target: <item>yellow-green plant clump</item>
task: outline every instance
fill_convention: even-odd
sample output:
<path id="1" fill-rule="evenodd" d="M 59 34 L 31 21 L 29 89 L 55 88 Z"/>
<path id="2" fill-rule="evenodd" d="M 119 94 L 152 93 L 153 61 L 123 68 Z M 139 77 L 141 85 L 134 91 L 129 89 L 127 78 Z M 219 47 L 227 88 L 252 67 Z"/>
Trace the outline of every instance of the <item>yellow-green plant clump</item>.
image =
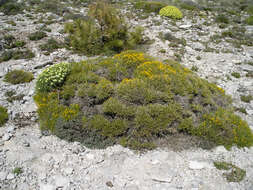
<path id="1" fill-rule="evenodd" d="M 162 17 L 163 16 L 169 17 L 175 19 L 181 19 L 183 18 L 183 14 L 182 13 L 177 7 L 173 6 L 167 6 L 163 8 L 159 11 L 159 13 Z"/>
<path id="2" fill-rule="evenodd" d="M 78 141 L 89 147 L 103 148 L 117 143 L 135 149 L 151 149 L 159 145 L 159 140 L 168 139 L 171 135 L 180 134 L 198 136 L 207 141 L 210 141 L 218 145 L 224 145 L 228 148 L 235 144 L 240 147 L 251 146 L 253 142 L 253 135 L 246 122 L 234 114 L 231 106 L 231 98 L 225 95 L 224 90 L 196 76 L 193 72 L 174 61 L 168 60 L 161 62 L 141 52 L 130 51 L 126 51 L 109 58 L 102 58 L 75 63 L 68 64 L 68 73 L 61 82 L 61 85 L 52 85 L 44 82 L 50 77 L 40 78 L 40 84 L 49 84 L 50 86 L 50 91 L 44 91 L 38 90 L 34 98 L 38 106 L 38 113 L 42 130 L 49 130 L 54 134 L 61 138 L 71 141 Z"/>
<path id="3" fill-rule="evenodd" d="M 8 119 L 8 116 L 7 109 L 1 106 L 0 107 L 0 127 L 4 125 Z"/>

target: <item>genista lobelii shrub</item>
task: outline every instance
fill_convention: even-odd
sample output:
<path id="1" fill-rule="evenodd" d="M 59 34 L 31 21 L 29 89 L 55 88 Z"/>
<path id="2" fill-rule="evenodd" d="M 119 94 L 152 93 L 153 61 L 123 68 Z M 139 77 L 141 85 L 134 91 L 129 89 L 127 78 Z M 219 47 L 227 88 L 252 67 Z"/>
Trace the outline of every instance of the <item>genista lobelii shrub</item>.
<path id="1" fill-rule="evenodd" d="M 4 125 L 8 119 L 8 116 L 7 109 L 1 106 L 0 107 L 0 127 Z"/>
<path id="2" fill-rule="evenodd" d="M 22 70 L 14 70 L 9 72 L 5 75 L 4 80 L 4 81 L 9 83 L 14 84 L 27 83 L 33 80 L 34 78 L 33 74 L 31 72 L 27 72 Z"/>
<path id="3" fill-rule="evenodd" d="M 76 63 L 68 64 L 68 69 L 60 83 L 52 84 L 46 80 L 55 75 L 50 74 L 44 77 L 39 77 L 40 81 L 37 85 L 37 90 L 43 84 L 50 84 L 50 91 L 36 91 L 35 100 L 38 106 L 38 112 L 41 129 L 50 131 L 59 137 L 71 141 L 78 141 L 91 148 L 104 148 L 118 143 L 133 149 L 152 149 L 159 145 L 159 140 L 167 140 L 175 134 L 194 135 L 218 145 L 224 145 L 229 149 L 233 144 L 239 147 L 252 146 L 253 142 L 253 135 L 247 123 L 233 113 L 230 97 L 226 96 L 223 89 L 200 78 L 190 70 L 171 60 L 161 62 L 140 52 L 126 51 L 112 57 L 95 59 Z M 45 70 L 47 74 L 56 65 Z"/>
<path id="4" fill-rule="evenodd" d="M 89 55 L 94 55 L 104 53 L 108 53 L 119 52 L 125 49 L 132 49 L 138 44 L 142 43 L 143 28 L 137 26 L 134 30 L 130 30 L 125 21 L 123 16 L 119 11 L 109 4 L 104 1 L 99 1 L 95 3 L 92 3 L 89 7 L 89 18 L 85 20 L 81 19 L 78 19 L 73 22 L 65 24 L 65 32 L 69 34 L 67 41 L 68 43 L 74 50 L 85 53 Z"/>
<path id="5" fill-rule="evenodd" d="M 167 6 L 163 8 L 159 11 L 159 13 L 162 17 L 163 16 L 169 17 L 175 19 L 182 19 L 183 15 L 182 13 L 177 7 L 173 6 Z"/>

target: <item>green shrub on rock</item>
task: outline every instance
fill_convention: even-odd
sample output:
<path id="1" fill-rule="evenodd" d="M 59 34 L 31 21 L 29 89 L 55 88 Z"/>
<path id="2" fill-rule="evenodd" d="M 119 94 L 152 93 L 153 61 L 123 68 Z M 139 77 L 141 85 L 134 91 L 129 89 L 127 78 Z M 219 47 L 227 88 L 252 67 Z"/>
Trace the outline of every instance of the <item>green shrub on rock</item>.
<path id="1" fill-rule="evenodd" d="M 69 65 L 68 63 L 60 63 L 52 66 L 51 66 L 43 71 L 39 76 L 37 80 L 36 86 L 36 90 L 42 92 L 48 92 L 62 85 L 66 77 L 69 73 L 70 72 Z"/>
<path id="2" fill-rule="evenodd" d="M 253 16 L 249 16 L 245 21 L 246 24 L 249 25 L 253 25 Z"/>
<path id="3" fill-rule="evenodd" d="M 159 13 L 161 16 L 165 16 L 173 19 L 181 19 L 183 18 L 183 14 L 182 13 L 177 7 L 173 6 L 167 6 L 163 8 L 159 11 Z"/>
<path id="4" fill-rule="evenodd" d="M 27 72 L 22 70 L 15 70 L 8 72 L 5 76 L 4 81 L 9 83 L 14 84 L 27 83 L 33 80 L 34 78 L 33 74 L 31 72 Z"/>
<path id="5" fill-rule="evenodd" d="M 173 135 L 180 134 L 198 136 L 207 141 L 220 145 L 224 145 L 229 148 L 233 145 L 237 145 L 239 147 L 252 146 L 253 140 L 253 134 L 246 122 L 242 120 L 231 111 L 231 98 L 225 95 L 224 90 L 200 78 L 190 70 L 185 68 L 176 62 L 169 60 L 161 62 L 140 52 L 130 51 L 126 51 L 109 58 L 102 58 L 69 64 L 67 73 L 64 80 L 61 81 L 60 85 L 50 85 L 50 91 L 37 91 L 34 98 L 37 105 L 41 128 L 44 130 L 51 130 L 53 134 L 70 141 L 78 141 L 90 147 L 103 148 L 117 143 L 135 149 L 152 149 L 159 145 L 160 139 L 165 141 Z"/>
<path id="6" fill-rule="evenodd" d="M 7 109 L 1 106 L 0 107 L 0 127 L 4 125 L 8 119 L 8 116 Z"/>
<path id="7" fill-rule="evenodd" d="M 121 15 L 119 11 L 107 3 L 103 1 L 94 3 L 89 6 L 89 18 L 85 20 L 81 19 L 78 19 L 73 22 L 65 24 L 65 32 L 69 34 L 67 40 L 67 42 L 74 50 L 85 53 L 89 55 L 94 55 L 104 53 L 110 54 L 111 53 L 133 48 L 138 44 L 142 42 L 142 35 L 143 31 L 140 27 L 130 30 L 125 21 L 123 15 Z"/>

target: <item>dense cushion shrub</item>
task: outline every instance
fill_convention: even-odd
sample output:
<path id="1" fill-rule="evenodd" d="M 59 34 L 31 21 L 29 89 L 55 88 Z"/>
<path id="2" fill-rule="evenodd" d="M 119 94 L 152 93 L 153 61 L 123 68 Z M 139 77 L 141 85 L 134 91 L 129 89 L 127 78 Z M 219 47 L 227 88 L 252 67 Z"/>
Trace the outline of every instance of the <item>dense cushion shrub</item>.
<path id="1" fill-rule="evenodd" d="M 89 18 L 85 20 L 81 19 L 78 19 L 73 22 L 65 24 L 65 32 L 69 34 L 67 42 L 74 50 L 85 53 L 88 55 L 94 55 L 104 53 L 104 54 L 108 53 L 119 52 L 126 49 L 131 49 L 142 42 L 142 36 L 143 30 L 140 26 L 130 31 L 123 17 L 118 10 L 103 1 L 91 4 L 89 7 Z"/>
<path id="2" fill-rule="evenodd" d="M 249 16 L 245 21 L 245 23 L 249 25 L 253 25 L 253 16 Z"/>
<path id="3" fill-rule="evenodd" d="M 0 107 L 0 127 L 4 125 L 8 119 L 8 116 L 7 109 L 1 106 Z"/>
<path id="4" fill-rule="evenodd" d="M 0 11 L 1 11 L 6 15 L 15 15 L 21 13 L 22 13 L 23 9 L 23 5 L 22 7 L 21 3 L 19 3 L 13 0 L 4 0 L 0 1 Z"/>
<path id="5" fill-rule="evenodd" d="M 140 52 L 130 51 L 126 51 L 109 58 L 102 58 L 69 64 L 69 73 L 61 86 L 50 86 L 51 91 L 37 92 L 34 98 L 38 106 L 38 111 L 41 129 L 50 131 L 59 137 L 71 141 L 78 141 L 89 147 L 102 148 L 118 143 L 133 149 L 151 149 L 159 145 L 158 141 L 162 139 L 167 139 L 176 134 L 183 134 L 196 136 L 219 145 L 224 145 L 229 148 L 234 144 L 240 147 L 251 146 L 253 142 L 253 135 L 247 123 L 233 113 L 231 105 L 231 98 L 225 95 L 224 90 L 196 76 L 193 72 L 174 61 L 168 60 L 161 62 Z"/>
<path id="6" fill-rule="evenodd" d="M 177 7 L 173 6 L 167 6 L 163 8 L 159 11 L 159 13 L 162 17 L 163 16 L 169 17 L 175 19 L 182 19 L 183 15 L 182 13 Z"/>
<path id="7" fill-rule="evenodd" d="M 69 64 L 67 63 L 60 63 L 49 67 L 42 72 L 38 77 L 36 85 L 36 90 L 42 92 L 46 92 L 50 91 L 59 86 L 63 83 L 65 79 L 69 72 Z"/>
<path id="8" fill-rule="evenodd" d="M 5 75 L 4 80 L 4 81 L 9 83 L 14 84 L 27 83 L 33 80 L 34 77 L 32 73 L 31 72 L 27 72 L 22 70 L 14 70 L 9 72 Z"/>

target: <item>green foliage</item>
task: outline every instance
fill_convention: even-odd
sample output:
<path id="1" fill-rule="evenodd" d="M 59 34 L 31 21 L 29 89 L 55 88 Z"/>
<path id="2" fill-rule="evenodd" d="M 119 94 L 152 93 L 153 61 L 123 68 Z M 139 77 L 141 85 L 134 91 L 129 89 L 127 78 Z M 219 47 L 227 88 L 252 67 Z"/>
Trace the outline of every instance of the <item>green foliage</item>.
<path id="1" fill-rule="evenodd" d="M 223 15 L 218 15 L 215 19 L 215 21 L 219 23 L 223 23 L 228 24 L 229 23 L 229 19 L 226 17 L 228 16 L 226 16 L 222 14 Z"/>
<path id="2" fill-rule="evenodd" d="M 44 54 L 49 54 L 53 52 L 55 50 L 63 47 L 63 45 L 59 42 L 52 38 L 51 38 L 49 39 L 48 39 L 46 43 L 42 44 L 39 46 L 42 51 L 46 53 Z"/>
<path id="3" fill-rule="evenodd" d="M 36 90 L 42 92 L 48 92 L 56 88 L 56 87 L 60 87 L 63 83 L 66 77 L 69 73 L 70 72 L 69 65 L 68 63 L 61 63 L 51 66 L 43 71 L 39 76 L 37 80 L 36 86 Z"/>
<path id="4" fill-rule="evenodd" d="M 9 49 L 15 48 L 18 47 L 23 47 L 25 44 L 25 42 L 23 41 L 16 40 L 14 36 L 10 35 L 6 35 L 5 37 L 4 35 L 4 48 Z"/>
<path id="5" fill-rule="evenodd" d="M 173 6 L 167 6 L 163 8 L 159 11 L 159 13 L 161 16 L 165 16 L 173 19 L 181 19 L 183 18 L 183 14 L 182 13 L 177 7 Z"/>
<path id="6" fill-rule="evenodd" d="M 34 79 L 34 77 L 32 73 L 31 72 L 27 72 L 22 70 L 14 70 L 9 72 L 5 75 L 4 80 L 4 81 L 9 83 L 13 84 L 28 83 Z"/>
<path id="7" fill-rule="evenodd" d="M 0 63 L 6 61 L 8 61 L 12 59 L 18 60 L 16 59 L 30 59 L 36 56 L 34 54 L 31 50 L 27 49 L 24 49 L 26 50 L 14 50 L 4 51 L 0 57 Z"/>
<path id="8" fill-rule="evenodd" d="M 8 116 L 7 109 L 1 106 L 0 107 L 0 127 L 4 125 L 8 119 Z"/>
<path id="9" fill-rule="evenodd" d="M 232 76 L 236 78 L 240 78 L 240 76 L 241 78 L 240 73 L 236 72 L 234 72 L 230 74 L 232 75 Z"/>
<path id="10" fill-rule="evenodd" d="M 150 13 L 152 12 L 159 13 L 160 9 L 166 6 L 166 4 L 161 2 L 153 1 L 139 1 L 135 3 L 134 6 L 137 9 L 142 9 L 146 12 Z"/>
<path id="11" fill-rule="evenodd" d="M 125 49 L 129 49 L 133 48 L 138 44 L 142 42 L 143 29 L 139 27 L 135 28 L 134 30 L 130 31 L 123 17 L 118 10 L 113 7 L 107 3 L 103 1 L 99 1 L 89 6 L 89 13 L 90 19 L 82 20 L 83 19 L 78 19 L 71 23 L 67 23 L 65 26 L 65 32 L 69 34 L 67 40 L 68 44 L 78 51 L 83 52 L 89 55 L 94 55 L 102 53 L 106 53 L 119 52 Z"/>
<path id="12" fill-rule="evenodd" d="M 28 36 L 30 40 L 35 41 L 37 41 L 44 38 L 45 37 L 47 37 L 47 34 L 45 32 L 41 31 L 37 31 L 37 32 L 32 33 Z"/>
<path id="13" fill-rule="evenodd" d="M 249 147 L 253 145 L 253 135 L 250 129 L 245 121 L 244 121 L 238 116 L 229 111 L 227 111 L 221 108 L 219 108 L 215 113 L 207 114 L 204 115 L 202 120 L 203 120 L 201 124 L 196 128 L 190 129 L 192 134 L 203 137 L 215 142 L 217 144 L 224 145 L 228 148 L 229 148 L 234 144 L 235 144 L 240 147 Z"/>
<path id="14" fill-rule="evenodd" d="M 249 102 L 253 100 L 253 96 L 251 95 L 243 95 L 240 97 L 243 102 L 249 103 L 251 103 Z"/>
<path id="15" fill-rule="evenodd" d="M 5 94 L 6 98 L 7 96 L 7 101 L 11 103 L 14 101 L 18 101 L 22 100 L 25 95 L 23 94 L 16 95 L 16 92 L 14 91 L 7 91 Z"/>
<path id="16" fill-rule="evenodd" d="M 246 122 L 243 121 L 229 109 L 231 104 L 230 98 L 224 94 L 224 90 L 196 76 L 193 72 L 174 61 L 168 60 L 163 62 L 157 61 L 141 52 L 130 51 L 126 51 L 109 58 L 99 58 L 76 63 L 72 63 L 68 65 L 68 70 L 65 78 L 60 85 L 50 86 L 50 91 L 37 91 L 34 98 L 38 108 L 41 129 L 50 131 L 61 138 L 71 141 L 78 141 L 90 147 L 102 148 L 118 143 L 133 149 L 152 149 L 156 147 L 159 140 L 170 138 L 169 136 L 183 132 L 186 134 L 199 136 L 209 141 L 229 147 L 236 145 L 240 147 L 251 146 L 253 142 L 253 135 Z M 47 75 L 46 79 L 51 78 Z M 48 72 L 49 68 L 44 71 Z"/>
<path id="17" fill-rule="evenodd" d="M 14 173 L 12 174 L 21 175 L 19 174 L 23 173 L 23 171 L 21 167 L 15 167 L 12 172 Z"/>
<path id="18" fill-rule="evenodd" d="M 245 21 L 246 24 L 249 25 L 253 25 L 253 15 L 251 16 L 249 16 Z"/>
<path id="19" fill-rule="evenodd" d="M 226 173 L 223 174 L 225 178 L 226 178 L 228 182 L 239 182 L 243 180 L 246 175 L 246 171 L 230 163 L 224 162 L 214 162 L 214 165 L 217 169 L 222 170 L 230 170 L 230 172 Z"/>
<path id="20" fill-rule="evenodd" d="M 15 15 L 21 13 L 22 13 L 23 9 L 23 5 L 22 7 L 21 3 L 17 3 L 17 2 L 12 0 L 8 0 L 6 1 L 1 5 L 0 6 L 0 11 L 1 11 L 6 15 Z"/>

